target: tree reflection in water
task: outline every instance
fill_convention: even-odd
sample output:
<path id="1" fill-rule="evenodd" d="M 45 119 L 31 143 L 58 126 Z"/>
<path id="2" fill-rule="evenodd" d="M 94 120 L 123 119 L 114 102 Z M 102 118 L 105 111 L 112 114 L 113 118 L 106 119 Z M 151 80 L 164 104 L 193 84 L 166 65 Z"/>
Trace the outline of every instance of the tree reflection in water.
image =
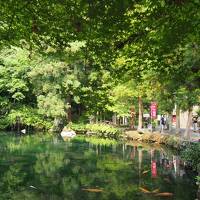
<path id="1" fill-rule="evenodd" d="M 0 199 L 56 199 L 88 199 L 86 200 L 95 199 L 135 199 L 140 200 L 160 199 L 154 194 L 164 192 L 173 193 L 172 197 L 169 196 L 168 199 L 194 199 L 197 189 L 193 182 L 193 177 L 188 175 L 184 170 L 180 159 L 178 155 L 174 155 L 170 151 L 147 146 L 117 144 L 116 141 L 102 140 L 98 143 L 98 139 L 78 138 L 73 141 L 64 142 L 52 136 L 31 136 L 19 138 L 3 134 L 0 140 L 1 145 L 0 172 Z"/>

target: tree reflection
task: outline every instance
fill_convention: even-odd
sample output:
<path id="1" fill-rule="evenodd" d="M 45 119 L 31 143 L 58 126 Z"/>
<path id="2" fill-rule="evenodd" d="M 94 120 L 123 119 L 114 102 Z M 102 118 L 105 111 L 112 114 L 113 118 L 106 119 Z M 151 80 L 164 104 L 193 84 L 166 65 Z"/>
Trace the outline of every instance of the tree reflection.
<path id="1" fill-rule="evenodd" d="M 89 199 L 135 199 L 142 200 L 159 199 L 152 194 L 143 193 L 140 188 L 144 188 L 151 192 L 154 190 L 162 192 L 169 192 L 174 193 L 174 199 L 187 199 L 193 197 L 196 192 L 195 187 L 191 187 L 191 179 L 187 178 L 180 161 L 179 156 L 171 154 L 163 150 L 158 151 L 153 147 L 134 146 L 119 144 L 107 141 L 102 145 L 95 139 L 89 141 L 89 139 L 64 142 L 50 137 L 37 138 L 33 141 L 34 137 L 30 137 L 25 139 L 14 138 L 6 140 L 3 144 L 0 138 L 2 155 L 0 159 L 0 199 L 67 199 Z M 152 167 L 152 162 L 156 168 L 156 179 L 152 179 L 154 173 Z M 101 192 L 96 193 L 87 191 L 87 189 L 99 189 Z"/>

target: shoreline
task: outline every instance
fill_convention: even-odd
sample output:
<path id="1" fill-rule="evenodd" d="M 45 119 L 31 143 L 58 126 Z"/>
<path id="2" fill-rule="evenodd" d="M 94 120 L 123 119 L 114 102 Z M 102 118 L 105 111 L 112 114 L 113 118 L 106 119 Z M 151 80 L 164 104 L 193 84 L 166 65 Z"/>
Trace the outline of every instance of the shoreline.
<path id="1" fill-rule="evenodd" d="M 152 143 L 160 145 L 164 145 L 167 147 L 173 148 L 179 150 L 183 147 L 190 143 L 194 143 L 191 141 L 189 141 L 179 135 L 172 135 L 164 133 L 156 132 L 144 131 L 146 132 L 135 130 L 129 130 L 124 132 L 123 137 L 125 140 L 130 141 L 144 142 L 145 143 L 152 144 Z"/>

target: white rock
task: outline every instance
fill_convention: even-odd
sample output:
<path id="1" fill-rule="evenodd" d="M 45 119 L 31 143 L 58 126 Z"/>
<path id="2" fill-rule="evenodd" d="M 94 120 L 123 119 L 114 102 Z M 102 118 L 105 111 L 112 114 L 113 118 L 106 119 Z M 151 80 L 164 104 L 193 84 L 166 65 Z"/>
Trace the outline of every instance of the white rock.
<path id="1" fill-rule="evenodd" d="M 21 130 L 21 133 L 26 134 L 26 129 L 22 129 L 24 130 Z"/>
<path id="2" fill-rule="evenodd" d="M 61 132 L 61 136 L 64 138 L 65 137 L 72 138 L 76 136 L 76 133 L 72 130 L 64 130 Z"/>

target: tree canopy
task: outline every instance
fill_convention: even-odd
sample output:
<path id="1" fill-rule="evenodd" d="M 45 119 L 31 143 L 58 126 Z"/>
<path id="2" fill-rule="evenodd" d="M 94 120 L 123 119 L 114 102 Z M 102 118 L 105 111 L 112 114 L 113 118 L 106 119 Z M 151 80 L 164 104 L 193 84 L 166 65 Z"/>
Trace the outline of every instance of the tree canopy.
<path id="1" fill-rule="evenodd" d="M 193 105 L 198 105 L 200 93 L 199 85 L 200 81 L 200 39 L 200 15 L 198 9 L 200 5 L 200 0 L 187 1 L 183 0 L 164 0 L 158 1 L 142 0 L 138 1 L 128 0 L 111 1 L 69 0 L 8 0 L 0 2 L 0 88 L 1 126 L 10 125 L 11 114 L 15 112 L 26 113 L 26 109 L 34 109 L 33 115 L 40 119 L 40 124 L 45 121 L 60 120 L 64 123 L 79 119 L 85 119 L 92 115 L 102 118 L 110 117 L 114 112 L 119 116 L 128 116 L 132 105 L 139 109 L 138 115 L 142 114 L 143 107 L 148 106 L 152 100 L 158 102 L 160 111 L 171 113 L 175 104 L 182 110 L 191 109 Z"/>

